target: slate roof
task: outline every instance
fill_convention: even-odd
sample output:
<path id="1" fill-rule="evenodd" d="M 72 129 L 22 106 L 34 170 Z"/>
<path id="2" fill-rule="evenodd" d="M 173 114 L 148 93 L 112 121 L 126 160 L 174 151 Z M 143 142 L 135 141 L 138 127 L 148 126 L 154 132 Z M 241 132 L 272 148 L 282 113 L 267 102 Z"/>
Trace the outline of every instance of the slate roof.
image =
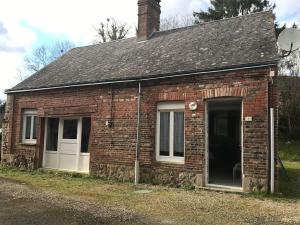
<path id="1" fill-rule="evenodd" d="M 260 65 L 268 63 L 277 63 L 278 57 L 274 27 L 273 14 L 269 11 L 238 17 L 205 23 L 188 27 L 153 33 L 150 39 L 146 41 L 138 42 L 135 37 L 111 42 L 83 47 L 74 48 L 61 57 L 19 84 L 6 92 L 12 91 L 82 84 L 145 78 L 200 71 L 206 71 L 237 67 L 247 65 Z"/>

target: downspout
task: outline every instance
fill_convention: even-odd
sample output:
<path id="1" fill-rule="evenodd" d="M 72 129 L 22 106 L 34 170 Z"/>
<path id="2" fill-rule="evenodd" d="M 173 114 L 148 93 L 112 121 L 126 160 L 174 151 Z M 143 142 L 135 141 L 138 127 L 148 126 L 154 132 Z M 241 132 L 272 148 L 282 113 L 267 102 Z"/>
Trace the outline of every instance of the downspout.
<path id="1" fill-rule="evenodd" d="M 274 193 L 275 174 L 274 172 L 275 168 L 275 164 L 274 159 L 275 161 L 274 146 L 274 108 L 270 108 L 270 160 L 271 158 L 270 163 L 271 170 L 270 173 L 270 192 L 273 193 Z"/>
<path id="2" fill-rule="evenodd" d="M 267 107 L 268 111 L 267 115 L 268 121 L 268 154 L 267 169 L 268 167 L 267 174 L 267 192 L 270 193 L 271 179 L 271 127 L 270 118 L 271 112 L 270 114 L 271 102 L 270 92 L 271 88 L 271 80 L 268 76 L 268 84 L 267 89 L 268 99 L 268 103 Z"/>
<path id="3" fill-rule="evenodd" d="M 275 190 L 275 146 L 274 142 L 275 138 L 274 111 L 274 104 L 273 106 L 274 101 L 273 97 L 274 87 L 274 83 L 273 79 L 275 76 L 275 72 L 271 70 L 269 72 L 270 79 L 268 87 L 269 91 L 268 90 L 269 96 L 269 141 L 270 145 L 269 154 L 269 173 L 268 171 L 269 179 L 269 190 L 271 194 L 273 194 Z"/>
<path id="4" fill-rule="evenodd" d="M 141 101 L 141 83 L 139 80 L 138 87 L 138 96 L 137 101 L 138 99 L 137 106 L 137 129 L 136 146 L 136 150 L 135 167 L 135 184 L 137 184 L 139 183 L 140 175 L 139 161 L 140 145 L 140 119 Z"/>

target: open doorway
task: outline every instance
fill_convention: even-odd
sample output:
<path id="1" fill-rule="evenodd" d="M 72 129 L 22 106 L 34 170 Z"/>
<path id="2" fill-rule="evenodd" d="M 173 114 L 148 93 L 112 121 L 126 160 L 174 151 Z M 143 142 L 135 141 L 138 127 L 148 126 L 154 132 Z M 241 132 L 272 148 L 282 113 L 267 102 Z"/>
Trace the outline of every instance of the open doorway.
<path id="1" fill-rule="evenodd" d="M 218 99 L 207 102 L 208 124 L 208 184 L 215 185 L 238 187 L 242 187 L 242 181 L 241 138 L 241 99 Z"/>

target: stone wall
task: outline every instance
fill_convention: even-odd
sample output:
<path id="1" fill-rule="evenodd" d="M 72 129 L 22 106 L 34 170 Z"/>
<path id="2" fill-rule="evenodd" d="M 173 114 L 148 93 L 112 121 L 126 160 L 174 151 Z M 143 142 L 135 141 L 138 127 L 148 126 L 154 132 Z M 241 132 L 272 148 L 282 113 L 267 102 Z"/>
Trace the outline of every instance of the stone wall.
<path id="1" fill-rule="evenodd" d="M 1 152 L 1 162 L 8 163 L 12 162 L 13 160 L 13 150 L 11 145 L 12 137 L 13 116 L 14 108 L 13 110 L 14 102 L 14 96 L 12 95 L 8 95 L 6 104 L 5 111 L 2 123 L 2 133 Z"/>
<path id="2" fill-rule="evenodd" d="M 96 162 L 92 164 L 92 166 L 91 175 L 102 178 L 107 179 L 105 178 L 112 179 L 113 179 L 121 181 L 130 181 L 130 182 L 134 181 L 134 168 L 129 166 L 120 165 L 114 164 L 100 164 Z"/>
<path id="3" fill-rule="evenodd" d="M 197 75 L 186 77 L 142 82 L 141 115 L 141 137 L 140 150 L 141 180 L 145 182 L 183 185 L 184 183 L 199 186 L 205 185 L 206 156 L 205 139 L 205 104 L 208 99 L 238 97 L 243 100 L 243 117 L 253 117 L 253 122 L 243 122 L 243 154 L 244 190 L 267 190 L 269 154 L 268 112 L 269 84 L 268 76 L 270 68 L 261 68 L 263 69 L 242 70 L 206 75 Z M 37 161 L 35 165 L 41 165 L 43 148 L 43 129 L 40 122 L 38 139 L 36 145 L 27 145 L 22 143 L 21 133 L 22 113 L 24 109 L 37 109 L 40 119 L 51 116 L 91 116 L 92 126 L 89 149 L 91 158 L 90 165 L 90 170 L 92 174 L 102 177 L 107 176 L 123 180 L 134 180 L 133 170 L 135 158 L 138 84 L 134 83 L 122 84 L 82 87 L 15 94 L 12 103 L 8 104 L 7 120 L 3 145 L 3 152 L 5 156 L 22 155 L 28 160 L 32 158 Z M 157 104 L 164 101 L 180 101 L 185 103 L 185 162 L 181 165 L 169 163 L 160 163 L 156 162 L 155 145 L 156 120 Z M 198 109 L 194 112 L 190 111 L 188 106 L 191 101 L 198 103 Z"/>
<path id="4" fill-rule="evenodd" d="M 140 168 L 140 182 L 144 183 L 159 184 L 178 187 L 187 185 L 197 187 L 203 187 L 203 178 L 202 174 L 197 174 L 193 172 L 188 172 L 180 165 L 178 169 L 173 164 L 167 168 L 163 166 L 156 168 L 149 166 L 144 166 Z M 134 166 L 128 166 L 113 164 L 100 164 L 95 161 L 92 165 L 91 175 L 94 176 L 106 179 L 118 180 L 119 181 L 133 182 L 135 177 L 134 170 Z"/>
<path id="5" fill-rule="evenodd" d="M 162 184 L 164 185 L 180 187 L 185 186 L 201 187 L 204 185 L 203 180 L 203 175 L 192 171 L 187 171 L 183 168 L 181 169 L 177 169 L 171 166 L 167 169 L 167 168 L 160 167 L 156 167 L 154 168 L 149 166 L 147 167 L 142 167 L 140 171 L 140 174 L 141 182 L 147 183 L 158 184 Z"/>

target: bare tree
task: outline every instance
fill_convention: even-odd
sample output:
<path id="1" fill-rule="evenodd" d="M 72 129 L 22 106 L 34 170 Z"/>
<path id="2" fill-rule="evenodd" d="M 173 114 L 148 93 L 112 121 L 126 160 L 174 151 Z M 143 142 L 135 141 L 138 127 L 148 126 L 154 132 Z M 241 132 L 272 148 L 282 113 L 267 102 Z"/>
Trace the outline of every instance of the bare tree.
<path id="1" fill-rule="evenodd" d="M 187 15 L 185 16 L 174 16 L 163 18 L 161 19 L 160 30 L 164 31 L 165 30 L 169 30 L 178 28 L 183 27 L 190 26 L 194 24 L 194 17 L 192 16 Z"/>
<path id="2" fill-rule="evenodd" d="M 279 65 L 279 72 L 282 77 L 279 77 L 280 103 L 279 111 L 280 113 L 280 130 L 289 138 L 300 138 L 300 49 L 299 51 L 294 52 L 288 57 L 282 60 Z"/>
<path id="3" fill-rule="evenodd" d="M 108 18 L 106 22 L 107 23 L 101 22 L 99 26 L 100 27 L 94 27 L 97 33 L 97 42 L 103 43 L 105 42 L 122 39 L 126 37 L 130 30 L 130 27 L 125 23 L 119 22 L 117 21 L 113 18 Z"/>
<path id="4" fill-rule="evenodd" d="M 36 48 L 28 55 L 24 58 L 24 66 L 26 70 L 30 73 L 39 71 L 41 69 L 47 65 L 51 62 L 63 55 L 66 52 L 75 46 L 72 42 L 68 41 L 58 41 L 51 45 L 42 45 Z M 20 77 L 24 78 L 24 72 L 20 71 Z"/>
<path id="5" fill-rule="evenodd" d="M 32 55 L 28 56 L 25 57 L 24 60 L 26 66 L 28 70 L 32 72 L 36 72 L 38 71 L 45 66 L 50 62 L 50 55 L 48 49 L 45 45 L 43 45 L 33 50 Z"/>

